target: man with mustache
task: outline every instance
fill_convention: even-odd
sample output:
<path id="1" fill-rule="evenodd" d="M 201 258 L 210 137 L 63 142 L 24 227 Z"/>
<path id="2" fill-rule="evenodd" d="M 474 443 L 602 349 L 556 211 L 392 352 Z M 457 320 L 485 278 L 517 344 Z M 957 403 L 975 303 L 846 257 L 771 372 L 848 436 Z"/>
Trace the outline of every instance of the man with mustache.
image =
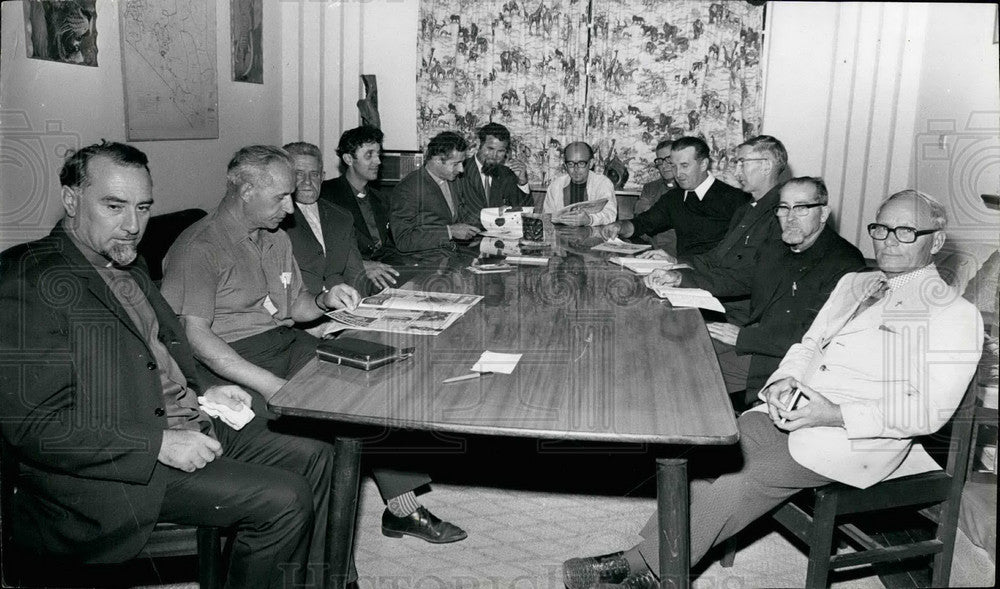
<path id="1" fill-rule="evenodd" d="M 475 154 L 465 160 L 462 174 L 455 181 L 462 204 L 464 221 L 472 225 L 480 225 L 480 211 L 484 208 L 507 206 L 531 206 L 532 202 L 525 162 L 508 158 L 511 138 L 509 130 L 505 126 L 492 122 L 478 129 L 479 144 Z"/>
<path id="2" fill-rule="evenodd" d="M 762 244 L 751 262 L 742 265 L 729 281 L 711 284 L 712 295 L 750 297 L 749 316 L 744 324 L 715 321 L 706 323 L 714 344 L 728 393 L 746 392 L 733 399 L 734 407 L 744 408 L 757 398 L 757 393 L 792 344 L 800 340 L 842 275 L 864 269 L 866 264 L 859 250 L 825 225 L 831 211 L 826 185 L 821 178 L 801 177 L 790 180 L 781 186 L 779 202 L 774 213 L 781 228 L 781 239 Z M 686 279 L 693 274 L 676 271 L 659 271 L 646 277 L 646 286 L 689 286 Z"/>
<path id="3" fill-rule="evenodd" d="M 136 251 L 154 204 L 147 156 L 133 146 L 107 142 L 86 147 L 69 156 L 60 173 L 65 216 L 46 238 L 5 251 L 0 265 L 0 384 L 4 443 L 12 446 L 17 470 L 12 519 L 3 521 L 5 534 L 12 526 L 14 542 L 28 552 L 92 564 L 121 562 L 139 555 L 157 521 L 233 528 L 227 586 L 272 588 L 305 583 L 308 562 L 314 575 L 322 573 L 333 457 L 331 445 L 272 432 L 257 418 L 237 430 L 199 409 L 199 397 L 235 409 L 251 402 L 250 395 L 239 386 L 210 386 L 198 368 L 182 326 L 153 283 Z"/>

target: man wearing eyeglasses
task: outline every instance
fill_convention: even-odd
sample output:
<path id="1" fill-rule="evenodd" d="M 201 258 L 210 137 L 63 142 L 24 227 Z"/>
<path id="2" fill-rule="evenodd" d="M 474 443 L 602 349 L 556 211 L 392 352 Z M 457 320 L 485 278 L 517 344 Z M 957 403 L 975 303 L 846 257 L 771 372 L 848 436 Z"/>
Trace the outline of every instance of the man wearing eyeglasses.
<path id="1" fill-rule="evenodd" d="M 697 272 L 659 271 L 646 277 L 646 284 L 652 288 L 662 285 L 707 288 L 716 297 L 749 297 L 749 318 L 744 323 L 708 322 L 707 326 L 714 344 L 728 392 L 735 394 L 734 405 L 741 409 L 754 402 L 759 390 L 791 345 L 800 339 L 843 274 L 864 269 L 865 263 L 859 250 L 825 225 L 830 213 L 826 184 L 819 178 L 801 177 L 790 180 L 781 187 L 779 202 L 772 213 L 781 227 L 781 238 L 761 245 L 753 259 L 735 269 L 730 280 L 719 282 L 703 280 Z"/>
<path id="2" fill-rule="evenodd" d="M 564 164 L 567 174 L 557 177 L 549 184 L 541 212 L 553 213 L 552 222 L 577 226 L 587 225 L 592 226 L 609 224 L 615 221 L 617 214 L 617 202 L 612 182 L 605 176 L 594 173 L 591 169 L 593 165 L 593 151 L 590 145 L 584 142 L 573 142 L 566 146 L 564 153 Z M 600 211 L 593 213 L 580 210 L 560 212 L 565 207 L 587 201 L 601 200 L 607 199 Z"/>
<path id="3" fill-rule="evenodd" d="M 737 147 L 735 176 L 744 190 L 755 199 L 741 208 L 734 214 L 728 230 L 722 240 L 708 252 L 686 257 L 681 261 L 662 250 L 646 251 L 638 257 L 685 262 L 692 267 L 691 273 L 697 275 L 699 287 L 711 290 L 714 284 L 733 282 L 733 275 L 738 274 L 754 257 L 761 244 L 780 240 L 781 229 L 773 212 L 779 200 L 780 179 L 787 169 L 788 154 L 782 142 L 772 136 L 762 135 L 751 138 Z M 727 297 L 722 299 L 728 321 L 740 325 L 747 322 L 749 315 L 749 300 L 745 297 Z"/>
<path id="4" fill-rule="evenodd" d="M 671 229 L 676 231 L 678 256 L 683 257 L 707 252 L 723 239 L 734 215 L 739 208 L 752 200 L 747 193 L 715 179 L 709 172 L 711 161 L 707 144 L 698 137 L 682 137 L 671 145 L 670 159 L 678 187 L 668 192 L 649 209 L 630 220 L 620 221 L 604 235 L 609 236 L 613 233 L 626 238 L 643 235 L 652 236 Z"/>
<path id="5" fill-rule="evenodd" d="M 875 223 L 869 226 L 879 271 L 848 274 L 842 277 L 800 342 L 791 347 L 759 395 L 764 405 L 739 416 L 739 466 L 728 468 L 712 481 L 692 480 L 690 496 L 691 560 L 696 564 L 711 547 L 724 541 L 799 491 L 836 482 L 864 489 L 883 480 L 940 469 L 937 464 L 913 438 L 938 431 L 954 414 L 980 359 L 984 326 L 978 309 L 942 280 L 931 258 L 945 243 L 946 210 L 932 198 L 908 189 L 890 196 L 879 208 Z M 655 515 L 642 532 L 645 540 L 628 551 L 597 557 L 568 560 L 564 565 L 564 581 L 570 589 L 588 588 L 600 583 L 622 583 L 632 588 L 655 587 L 658 562 L 658 534 Z M 789 408 L 795 390 L 802 392 L 798 404 Z"/>
<path id="6" fill-rule="evenodd" d="M 633 208 L 633 215 L 637 215 L 649 210 L 664 194 L 677 187 L 673 169 L 670 160 L 670 154 L 672 143 L 669 139 L 663 139 L 655 146 L 653 165 L 658 174 L 657 178 L 643 185 L 640 195 Z M 665 251 L 666 250 L 676 251 L 676 237 L 668 232 L 664 232 L 652 237 L 654 248 Z"/>

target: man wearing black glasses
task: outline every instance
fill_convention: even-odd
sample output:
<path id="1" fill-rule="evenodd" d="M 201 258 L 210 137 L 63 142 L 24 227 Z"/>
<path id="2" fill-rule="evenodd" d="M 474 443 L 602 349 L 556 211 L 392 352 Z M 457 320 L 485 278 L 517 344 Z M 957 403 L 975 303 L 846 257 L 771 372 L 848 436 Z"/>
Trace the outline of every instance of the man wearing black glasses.
<path id="1" fill-rule="evenodd" d="M 934 433 L 952 417 L 978 364 L 983 340 L 983 323 L 979 311 L 942 280 L 931 258 L 944 245 L 945 210 L 936 200 L 910 189 L 890 196 L 880 207 L 870 230 L 879 271 L 846 274 L 839 282 L 799 343 L 793 344 L 759 395 L 764 405 L 739 416 L 739 466 L 728 468 L 712 481 L 692 480 L 690 496 L 691 561 L 697 563 L 711 547 L 724 541 L 802 489 L 838 482 L 863 489 L 884 480 L 941 468 L 913 438 Z M 564 563 L 564 582 L 571 589 L 595 586 L 599 583 L 621 583 L 631 588 L 655 587 L 658 562 L 657 522 L 655 516 L 641 533 L 646 540 L 628 551 L 593 558 L 573 559 Z M 798 389 L 802 397 L 793 408 L 788 407 Z"/>
<path id="2" fill-rule="evenodd" d="M 730 393 L 747 392 L 732 399 L 739 409 L 755 401 L 759 390 L 791 345 L 800 339 L 843 274 L 864 269 L 864 259 L 859 250 L 825 225 L 830 213 L 826 184 L 820 178 L 802 177 L 790 180 L 781 187 L 779 201 L 773 213 L 781 229 L 781 241 L 770 241 L 760 247 L 753 259 L 735 269 L 727 281 L 703 280 L 699 272 L 656 271 L 645 279 L 648 286 L 654 287 L 658 285 L 706 288 L 719 297 L 750 297 L 749 318 L 745 323 L 709 322 L 707 326 L 714 343 L 727 388 Z"/>
<path id="3" fill-rule="evenodd" d="M 547 189 L 542 211 L 553 214 L 552 222 L 577 226 L 607 225 L 614 222 L 617 217 L 617 202 L 613 185 L 608 178 L 591 170 L 593 163 L 593 150 L 590 145 L 584 142 L 573 142 L 566 146 L 564 153 L 564 164 L 567 174 L 556 178 L 550 183 Z M 607 201 L 599 212 L 589 212 L 581 210 L 563 211 L 565 207 L 587 201 L 595 201 L 605 199 Z"/>

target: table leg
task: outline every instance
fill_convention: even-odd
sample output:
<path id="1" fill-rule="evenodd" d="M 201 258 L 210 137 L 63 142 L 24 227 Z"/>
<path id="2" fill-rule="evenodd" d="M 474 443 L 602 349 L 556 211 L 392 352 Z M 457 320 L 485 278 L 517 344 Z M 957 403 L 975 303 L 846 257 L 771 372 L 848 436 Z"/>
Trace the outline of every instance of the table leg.
<path id="1" fill-rule="evenodd" d="M 333 490 L 330 500 L 329 528 L 327 532 L 327 543 L 330 561 L 330 575 L 326 586 L 332 589 L 343 589 L 346 584 L 352 559 L 356 514 L 359 496 L 359 474 L 362 443 L 360 439 L 338 437 L 334 444 L 335 456 L 334 461 Z"/>
<path id="2" fill-rule="evenodd" d="M 660 588 L 687 589 L 690 585 L 690 538 L 689 493 L 685 459 L 657 459 L 657 498 L 659 533 L 659 554 Z"/>

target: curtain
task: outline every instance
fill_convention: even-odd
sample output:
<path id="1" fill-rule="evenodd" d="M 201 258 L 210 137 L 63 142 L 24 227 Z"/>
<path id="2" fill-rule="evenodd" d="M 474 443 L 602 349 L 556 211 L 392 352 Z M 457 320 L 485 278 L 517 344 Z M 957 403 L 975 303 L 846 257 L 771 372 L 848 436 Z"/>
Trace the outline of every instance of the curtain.
<path id="1" fill-rule="evenodd" d="M 511 156 L 526 161 L 532 183 L 544 185 L 561 172 L 562 147 L 570 141 L 585 140 L 595 147 L 598 171 L 615 158 L 627 166 L 629 177 L 625 189 L 637 189 L 657 175 L 652 167 L 653 149 L 660 139 L 692 135 L 704 137 L 711 150 L 716 170 L 727 170 L 736 145 L 759 131 L 762 106 L 760 56 L 762 41 L 763 8 L 743 1 L 707 2 L 694 0 L 421 0 L 418 42 L 418 136 L 422 145 L 441 130 L 456 130 L 475 142 L 474 129 L 492 120 L 506 125 L 512 132 Z"/>

